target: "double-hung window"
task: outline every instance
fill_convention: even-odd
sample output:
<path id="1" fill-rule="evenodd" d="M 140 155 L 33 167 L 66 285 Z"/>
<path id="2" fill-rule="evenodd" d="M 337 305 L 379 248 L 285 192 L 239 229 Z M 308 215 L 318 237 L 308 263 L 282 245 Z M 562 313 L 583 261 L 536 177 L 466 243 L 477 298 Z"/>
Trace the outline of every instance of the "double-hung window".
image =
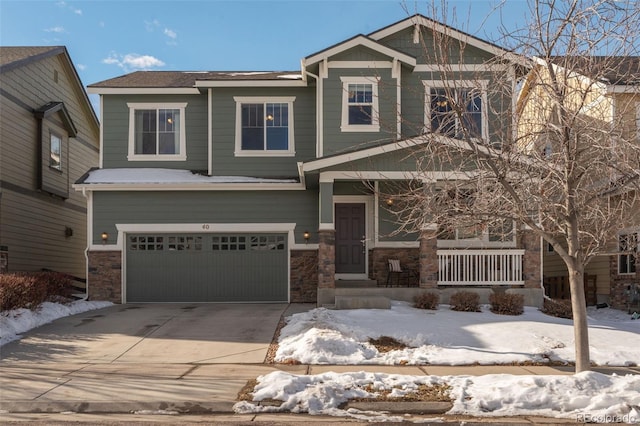
<path id="1" fill-rule="evenodd" d="M 268 98 L 254 97 L 234 97 L 236 104 L 236 121 L 235 156 L 295 156 L 294 143 L 294 136 L 293 103 L 296 97 L 272 97 Z"/>
<path id="2" fill-rule="evenodd" d="M 341 130 L 344 132 L 378 132 L 380 129 L 378 115 L 378 79 L 375 77 L 341 77 L 342 85 L 342 107 Z"/>
<path id="3" fill-rule="evenodd" d="M 184 122 L 186 103 L 153 104 L 149 103 L 128 103 L 129 111 L 129 151 L 128 160 L 133 161 L 182 161 L 186 159 L 186 135 Z"/>
<path id="4" fill-rule="evenodd" d="M 636 274 L 636 257 L 638 254 L 638 247 L 640 243 L 639 235 L 636 231 L 632 233 L 622 233 L 618 235 L 619 251 L 622 253 L 618 255 L 618 274 Z"/>
<path id="5" fill-rule="evenodd" d="M 440 81 L 423 81 L 425 88 L 425 129 L 430 132 L 437 133 L 454 138 L 468 137 L 488 140 L 488 118 L 486 105 L 487 101 L 486 90 L 486 81 L 457 81 L 451 83 L 453 87 L 443 87 Z"/>

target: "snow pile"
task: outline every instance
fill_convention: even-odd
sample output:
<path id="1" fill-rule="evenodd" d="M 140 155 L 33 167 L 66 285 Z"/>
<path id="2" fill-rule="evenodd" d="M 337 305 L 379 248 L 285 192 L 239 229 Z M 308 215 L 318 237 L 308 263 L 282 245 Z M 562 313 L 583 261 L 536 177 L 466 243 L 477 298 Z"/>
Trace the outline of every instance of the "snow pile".
<path id="1" fill-rule="evenodd" d="M 157 168 L 116 168 L 112 169 L 99 169 L 91 171 L 83 183 L 90 184 L 142 183 L 151 184 L 189 184 L 193 183 L 200 184 L 229 183 L 297 183 L 296 179 L 273 179 L 239 176 L 207 176 L 194 173 L 188 170 L 169 169 Z"/>
<path id="2" fill-rule="evenodd" d="M 34 311 L 27 309 L 19 309 L 2 312 L 0 316 L 0 346 L 20 338 L 20 334 L 53 321 L 60 318 L 92 310 L 103 308 L 112 305 L 112 302 L 92 301 L 76 301 L 69 304 L 63 304 L 48 302 L 42 303 L 40 307 Z"/>
<path id="3" fill-rule="evenodd" d="M 447 305 L 441 305 L 439 310 L 431 311 L 412 308 L 408 303 L 394 301 L 390 310 L 329 310 L 320 308 L 292 316 L 281 332 L 278 350 L 274 359 L 278 362 L 296 360 L 304 364 L 414 364 L 462 365 L 478 363 L 483 365 L 528 362 L 575 362 L 573 326 L 572 321 L 546 315 L 535 308 L 526 307 L 523 316 L 509 316 L 492 314 L 486 306 L 481 313 L 451 311 Z M 589 309 L 589 331 L 591 360 L 600 365 L 627 366 L 640 364 L 640 321 L 634 321 L 627 315 L 611 313 L 611 309 L 595 310 Z M 407 349 L 380 353 L 367 341 L 387 335 L 407 345 Z"/>
<path id="4" fill-rule="evenodd" d="M 635 423 L 640 421 L 640 375 L 609 376 L 593 372 L 586 372 L 570 376 L 524 376 L 502 375 L 468 376 L 413 376 L 392 374 L 357 372 L 340 374 L 331 372 L 312 376 L 303 376 L 277 371 L 258 378 L 258 384 L 255 388 L 252 402 L 243 401 L 236 404 L 233 409 L 238 413 L 278 412 L 285 411 L 323 415 L 349 416 L 379 421 L 401 421 L 403 417 L 390 417 L 380 413 L 362 412 L 353 409 L 345 410 L 338 407 L 353 398 L 375 398 L 381 390 L 393 390 L 392 396 L 402 397 L 421 385 L 445 384 L 449 386 L 453 407 L 447 414 L 459 414 L 477 416 L 542 416 L 571 419 L 578 421 L 617 422 Z M 282 400 L 280 406 L 258 404 L 264 399 Z"/>

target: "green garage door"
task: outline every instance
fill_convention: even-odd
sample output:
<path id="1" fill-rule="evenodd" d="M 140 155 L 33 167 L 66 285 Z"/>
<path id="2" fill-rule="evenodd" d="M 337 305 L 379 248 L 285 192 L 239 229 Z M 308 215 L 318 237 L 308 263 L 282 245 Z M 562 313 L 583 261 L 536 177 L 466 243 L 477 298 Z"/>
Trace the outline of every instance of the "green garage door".
<path id="1" fill-rule="evenodd" d="M 126 252 L 126 302 L 286 302 L 288 298 L 288 255 L 287 234 L 128 234 Z"/>

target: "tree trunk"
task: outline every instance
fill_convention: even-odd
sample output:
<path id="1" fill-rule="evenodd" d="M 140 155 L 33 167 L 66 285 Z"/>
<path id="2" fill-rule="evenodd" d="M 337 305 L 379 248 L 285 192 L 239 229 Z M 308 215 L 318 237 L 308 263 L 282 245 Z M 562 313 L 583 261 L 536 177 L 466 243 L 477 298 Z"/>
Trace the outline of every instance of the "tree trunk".
<path id="1" fill-rule="evenodd" d="M 588 336 L 588 329 L 586 305 L 584 286 L 584 270 L 573 270 L 569 269 L 569 278 L 573 316 L 574 327 L 575 349 L 576 364 L 575 365 L 575 373 L 590 370 L 589 341 Z"/>

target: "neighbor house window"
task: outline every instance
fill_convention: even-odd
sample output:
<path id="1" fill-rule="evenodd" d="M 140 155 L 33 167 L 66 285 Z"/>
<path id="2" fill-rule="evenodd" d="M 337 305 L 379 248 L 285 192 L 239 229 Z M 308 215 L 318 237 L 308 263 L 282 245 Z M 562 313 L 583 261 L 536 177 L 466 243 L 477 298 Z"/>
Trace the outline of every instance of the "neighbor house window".
<path id="1" fill-rule="evenodd" d="M 460 81 L 452 82 L 452 87 L 442 87 L 442 82 L 434 81 L 423 81 L 425 88 L 425 129 L 430 132 L 442 134 L 454 138 L 460 138 L 466 136 L 477 138 L 488 139 L 488 129 L 486 105 L 486 82 L 478 82 Z"/>
<path id="2" fill-rule="evenodd" d="M 380 130 L 378 115 L 378 81 L 376 77 L 341 77 L 342 85 L 342 109 L 341 130 L 351 132 L 376 132 Z"/>
<path id="3" fill-rule="evenodd" d="M 62 140 L 58 135 L 51 133 L 50 136 L 50 152 L 49 167 L 57 170 L 62 171 Z"/>
<path id="4" fill-rule="evenodd" d="M 640 241 L 637 233 L 623 233 L 618 236 L 619 250 L 621 253 L 618 257 L 618 272 L 621 274 L 636 274 L 636 258 Z"/>
<path id="5" fill-rule="evenodd" d="M 296 97 L 274 97 L 270 98 L 248 97 L 235 97 L 236 105 L 236 146 L 235 155 L 240 156 L 291 156 L 295 154 L 294 147 L 293 116 L 293 103 Z"/>
<path id="6" fill-rule="evenodd" d="M 181 161 L 186 159 L 186 134 L 184 122 L 186 103 L 155 104 L 135 103 L 129 103 L 130 114 L 129 131 L 129 160 L 148 161 Z"/>

